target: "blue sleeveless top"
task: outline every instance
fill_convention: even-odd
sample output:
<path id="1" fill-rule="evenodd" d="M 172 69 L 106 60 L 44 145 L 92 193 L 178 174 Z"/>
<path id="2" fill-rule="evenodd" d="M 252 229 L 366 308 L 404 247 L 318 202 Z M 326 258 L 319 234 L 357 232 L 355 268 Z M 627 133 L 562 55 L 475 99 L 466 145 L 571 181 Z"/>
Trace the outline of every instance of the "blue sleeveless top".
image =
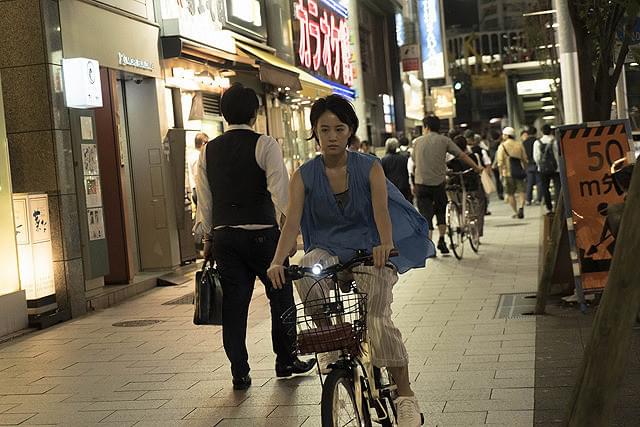
<path id="1" fill-rule="evenodd" d="M 304 186 L 305 197 L 301 225 L 305 252 L 318 248 L 326 250 L 339 258 L 344 263 L 354 256 L 356 251 L 362 249 L 370 252 L 373 248 L 381 243 L 374 218 L 369 177 L 373 162 L 380 160 L 372 156 L 348 151 L 347 166 L 349 199 L 342 211 L 339 208 L 326 175 L 322 156 L 318 156 L 302 165 L 300 171 Z M 428 236 L 428 226 L 426 221 L 404 197 L 396 187 L 387 180 L 388 206 L 392 224 L 392 233 L 394 245 L 399 251 L 400 255 L 389 259 L 402 274 L 412 268 L 424 267 L 426 259 L 435 255 L 435 248 Z"/>

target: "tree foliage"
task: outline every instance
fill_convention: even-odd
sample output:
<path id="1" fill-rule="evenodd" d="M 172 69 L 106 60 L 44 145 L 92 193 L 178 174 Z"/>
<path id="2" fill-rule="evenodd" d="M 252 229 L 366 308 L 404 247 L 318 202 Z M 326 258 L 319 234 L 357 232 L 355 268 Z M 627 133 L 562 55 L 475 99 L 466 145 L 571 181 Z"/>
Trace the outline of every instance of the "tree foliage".
<path id="1" fill-rule="evenodd" d="M 623 68 L 624 62 L 629 52 L 630 35 L 640 8 L 640 0 L 559 0 L 567 1 L 575 33 L 580 76 L 580 83 L 582 98 L 583 120 L 588 121 L 609 119 L 611 108 L 615 95 L 615 88 Z"/>

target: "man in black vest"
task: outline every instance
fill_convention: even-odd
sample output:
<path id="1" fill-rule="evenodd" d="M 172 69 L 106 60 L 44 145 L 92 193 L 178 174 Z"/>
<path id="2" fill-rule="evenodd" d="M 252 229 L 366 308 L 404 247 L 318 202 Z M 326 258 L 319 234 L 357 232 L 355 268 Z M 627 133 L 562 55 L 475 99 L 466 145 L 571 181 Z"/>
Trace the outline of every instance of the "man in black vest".
<path id="1" fill-rule="evenodd" d="M 286 377 L 311 370 L 316 361 L 303 362 L 295 356 L 295 334 L 283 324 L 282 314 L 294 305 L 292 283 L 288 283 L 281 289 L 274 289 L 266 273 L 275 252 L 279 236 L 278 219 L 282 224 L 288 200 L 288 176 L 279 144 L 273 138 L 253 132 L 258 108 L 258 98 L 253 90 L 237 84 L 226 90 L 221 99 L 222 114 L 229 125 L 226 132 L 208 143 L 200 158 L 196 179 L 199 202 L 195 230 L 205 236 L 205 257 L 215 260 L 220 275 L 223 292 L 223 344 L 231 365 L 234 390 L 247 389 L 251 384 L 246 343 L 246 335 L 248 312 L 256 276 L 264 283 L 271 308 L 273 349 L 276 354 L 276 377 Z"/>

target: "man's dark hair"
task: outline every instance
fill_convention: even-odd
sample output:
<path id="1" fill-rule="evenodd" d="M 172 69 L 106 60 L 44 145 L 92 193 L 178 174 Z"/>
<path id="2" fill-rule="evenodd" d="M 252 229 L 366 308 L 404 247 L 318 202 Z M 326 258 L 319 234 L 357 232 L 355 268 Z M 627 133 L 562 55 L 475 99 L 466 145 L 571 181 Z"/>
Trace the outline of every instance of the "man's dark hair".
<path id="1" fill-rule="evenodd" d="M 463 136 L 467 139 L 473 139 L 473 138 L 475 134 L 473 130 L 469 129 L 468 129 L 464 132 Z"/>
<path id="2" fill-rule="evenodd" d="M 551 135 L 552 131 L 552 129 L 550 125 L 548 124 L 544 124 L 542 128 L 542 131 L 544 135 Z"/>
<path id="3" fill-rule="evenodd" d="M 405 136 L 401 136 L 399 139 L 399 145 L 402 146 L 408 146 L 409 144 L 409 139 Z"/>
<path id="4" fill-rule="evenodd" d="M 467 139 L 462 135 L 457 135 L 454 139 L 453 137 L 453 141 L 463 152 L 466 151 L 467 143 Z"/>
<path id="5" fill-rule="evenodd" d="M 348 142 L 350 145 L 355 137 L 359 124 L 359 120 L 351 103 L 340 95 L 333 94 L 326 97 L 317 99 L 312 105 L 310 113 L 310 118 L 312 129 L 312 138 L 318 141 L 316 130 L 317 124 L 319 119 L 325 112 L 329 111 L 337 116 L 340 121 L 348 126 L 352 133 Z M 367 143 L 367 141 L 361 141 L 361 145 Z"/>
<path id="6" fill-rule="evenodd" d="M 533 126 L 526 126 L 525 128 L 529 134 L 531 136 L 535 136 L 537 132 L 537 129 Z"/>
<path id="7" fill-rule="evenodd" d="M 221 98 L 220 105 L 223 117 L 230 125 L 249 124 L 256 116 L 259 105 L 257 94 L 253 89 L 244 87 L 241 83 L 236 83 L 225 91 Z"/>
<path id="8" fill-rule="evenodd" d="M 529 130 L 525 128 L 525 129 L 522 130 L 520 134 L 521 137 L 524 134 L 528 134 L 529 136 Z"/>
<path id="9" fill-rule="evenodd" d="M 423 119 L 423 123 L 424 127 L 429 129 L 430 131 L 435 132 L 439 132 L 440 128 L 440 120 L 437 116 L 433 115 L 429 115 Z"/>

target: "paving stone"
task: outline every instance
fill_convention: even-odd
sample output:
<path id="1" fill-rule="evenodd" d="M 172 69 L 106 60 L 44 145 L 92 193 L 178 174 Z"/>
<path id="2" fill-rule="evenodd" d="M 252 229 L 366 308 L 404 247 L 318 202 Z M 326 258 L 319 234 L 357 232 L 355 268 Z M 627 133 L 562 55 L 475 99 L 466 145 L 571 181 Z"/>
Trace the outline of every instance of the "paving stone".
<path id="1" fill-rule="evenodd" d="M 449 413 L 431 414 L 425 421 L 425 425 L 432 426 L 460 426 L 483 425 L 485 422 L 487 414 L 486 412 L 459 412 L 457 413 Z"/>
<path id="2" fill-rule="evenodd" d="M 448 401 L 443 412 L 485 411 L 522 410 L 533 410 L 534 404 L 533 399 L 528 398 L 522 399 L 513 398 L 508 400 L 489 399 L 483 400 Z"/>
<path id="3" fill-rule="evenodd" d="M 51 424 L 74 425 L 88 425 L 95 424 L 103 420 L 110 415 L 113 411 L 72 412 L 66 411 L 50 411 L 46 412 L 41 412 L 28 419 L 29 423 L 36 424 Z"/>
<path id="4" fill-rule="evenodd" d="M 0 425 L 17 425 L 22 423 L 34 417 L 36 414 L 33 413 L 29 414 L 24 413 L 22 414 L 14 414 L 0 413 Z"/>
<path id="5" fill-rule="evenodd" d="M 109 422 L 134 421 L 159 421 L 180 420 L 184 418 L 189 414 L 194 411 L 195 408 L 178 408 L 166 409 L 162 408 L 142 410 L 123 410 L 109 411 L 110 415 L 102 421 Z M 88 415 L 94 412 L 86 412 Z"/>

